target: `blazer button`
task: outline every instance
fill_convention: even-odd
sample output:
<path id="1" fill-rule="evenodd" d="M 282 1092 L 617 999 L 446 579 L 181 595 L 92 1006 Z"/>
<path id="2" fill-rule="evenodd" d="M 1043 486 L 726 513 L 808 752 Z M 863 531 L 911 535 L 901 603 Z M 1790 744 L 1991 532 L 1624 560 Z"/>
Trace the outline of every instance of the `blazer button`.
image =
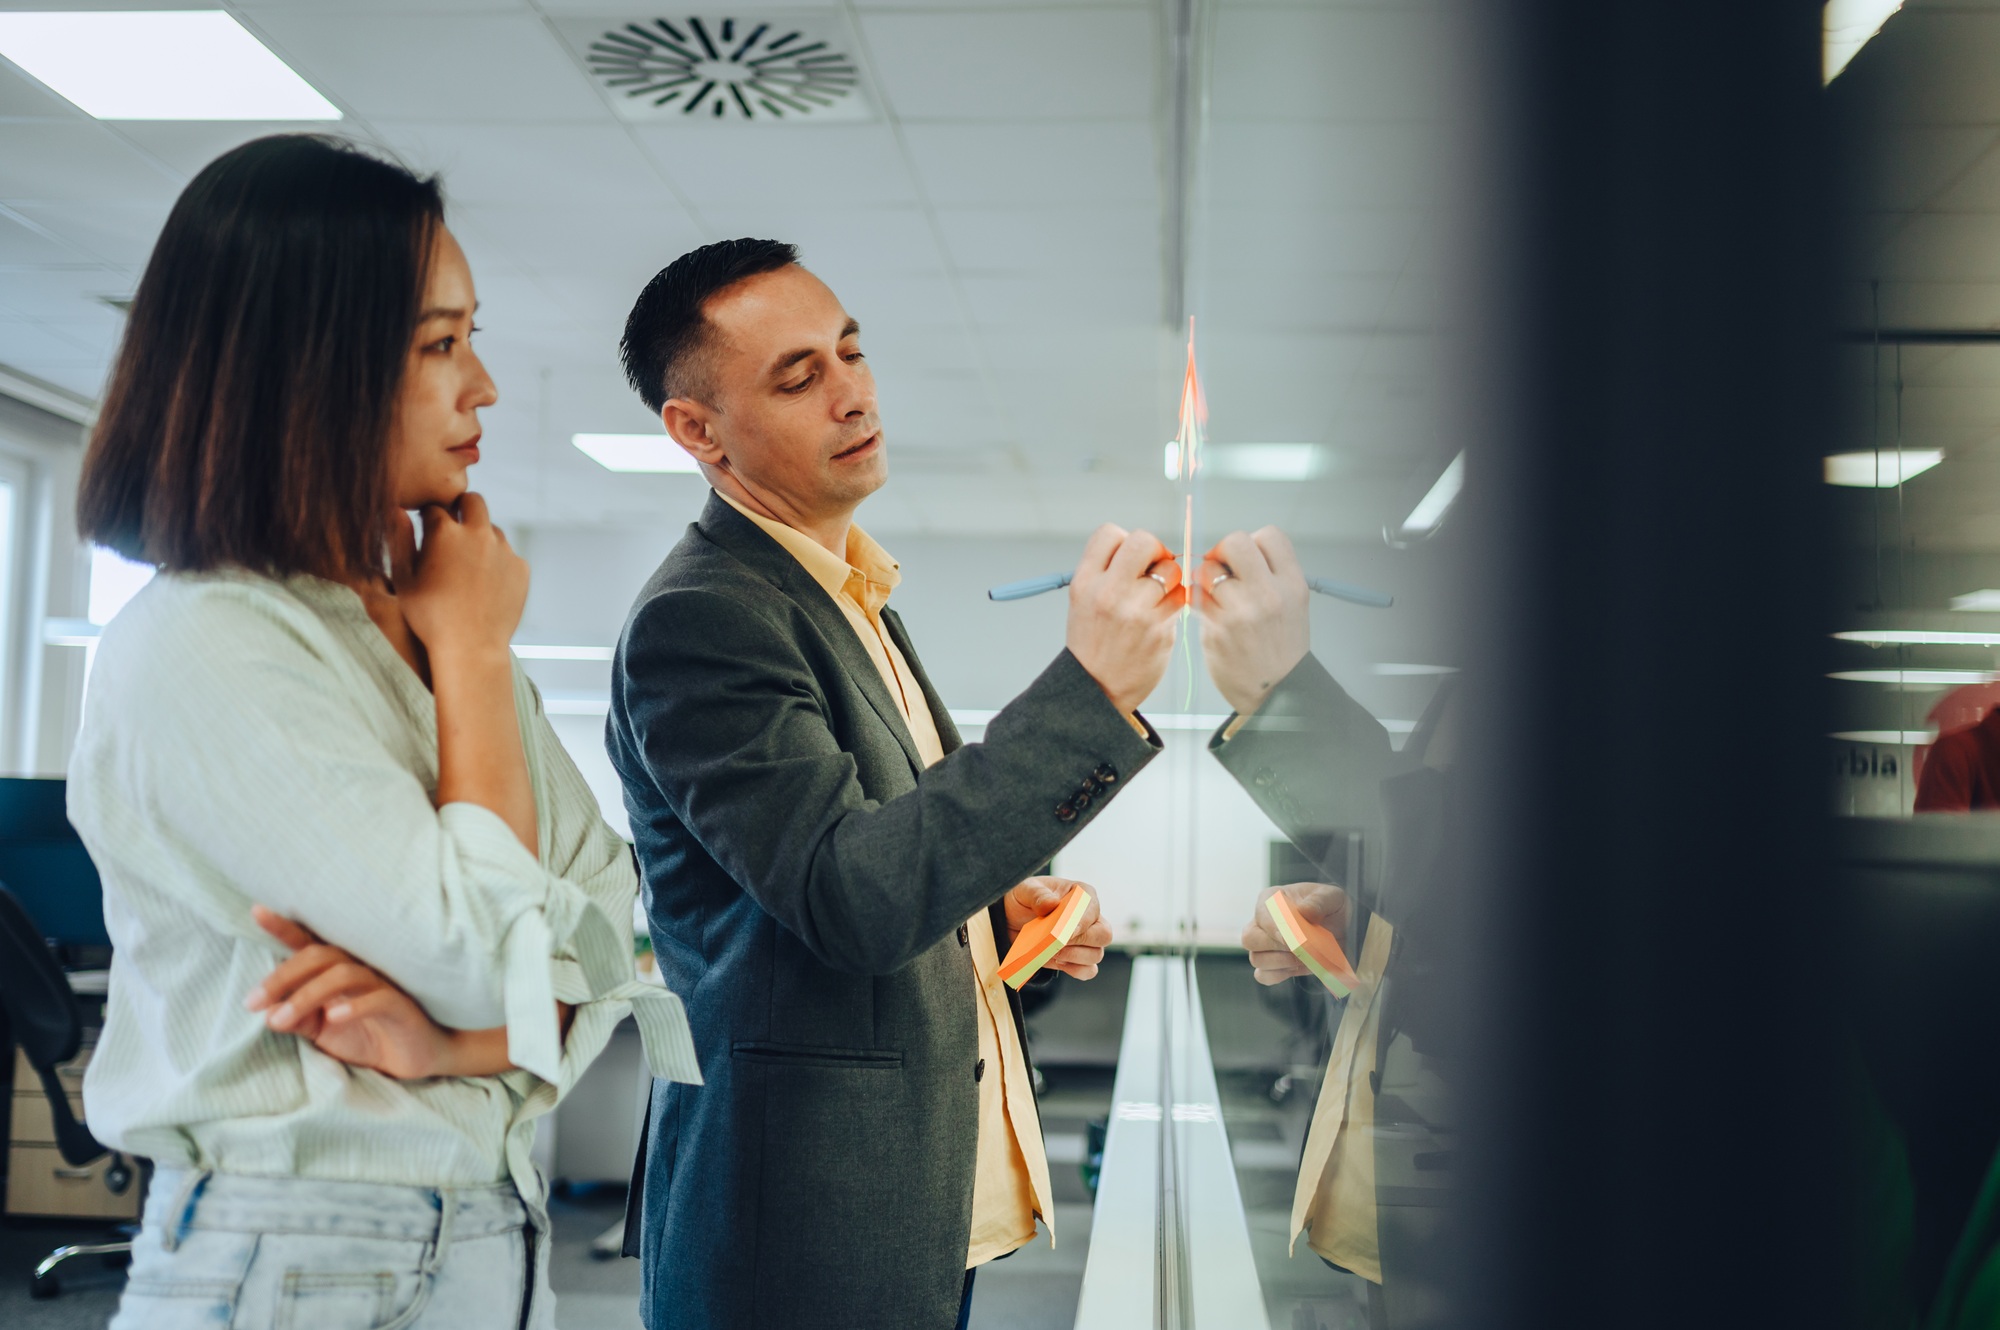
<path id="1" fill-rule="evenodd" d="M 961 924 L 957 930 L 957 939 L 960 946 L 964 947 L 969 945 L 969 930 L 967 924 Z"/>
<path id="2" fill-rule="evenodd" d="M 1099 765 L 1092 774 L 1094 779 L 1103 785 L 1109 786 L 1116 783 L 1119 777 L 1115 767 L 1108 763 Z"/>
<path id="3" fill-rule="evenodd" d="M 1070 801 L 1066 800 L 1055 806 L 1055 816 L 1060 822 L 1067 823 L 1073 822 L 1077 816 L 1077 809 Z"/>
<path id="4" fill-rule="evenodd" d="M 976 1083 L 983 1080 L 983 1075 L 986 1064 L 983 1058 L 976 1061 L 974 1071 L 974 1078 Z"/>
<path id="5" fill-rule="evenodd" d="M 1092 800 L 1091 792 L 1087 789 L 1082 789 L 1072 796 L 1072 802 L 1077 810 L 1087 810 Z"/>

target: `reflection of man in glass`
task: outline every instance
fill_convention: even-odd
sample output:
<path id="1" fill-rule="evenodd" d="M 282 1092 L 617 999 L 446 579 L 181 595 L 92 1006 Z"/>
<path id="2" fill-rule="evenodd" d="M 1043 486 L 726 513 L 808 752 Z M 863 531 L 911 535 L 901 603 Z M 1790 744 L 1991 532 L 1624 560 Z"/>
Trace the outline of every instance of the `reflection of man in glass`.
<path id="1" fill-rule="evenodd" d="M 1378 1326 L 1427 1325 L 1441 1313 L 1430 1285 L 1430 1259 L 1450 1157 L 1437 1056 L 1449 1041 L 1433 978 L 1449 918 L 1437 891 L 1451 762 L 1453 692 L 1443 689 L 1400 753 L 1393 750 L 1384 727 L 1346 693 L 1309 651 L 1308 585 L 1284 533 L 1270 528 L 1227 536 L 1206 557 L 1198 578 L 1203 648 L 1213 680 L 1234 713 L 1211 741 L 1211 750 L 1298 850 L 1319 867 L 1321 880 L 1279 887 L 1303 919 L 1331 930 L 1352 964 L 1357 982 L 1344 1003 L 1303 1153 L 1289 1229 L 1321 1257 L 1370 1281 L 1371 1320 Z M 1293 952 L 1266 907 L 1266 891 L 1242 937 L 1260 983 L 1320 982 Z"/>

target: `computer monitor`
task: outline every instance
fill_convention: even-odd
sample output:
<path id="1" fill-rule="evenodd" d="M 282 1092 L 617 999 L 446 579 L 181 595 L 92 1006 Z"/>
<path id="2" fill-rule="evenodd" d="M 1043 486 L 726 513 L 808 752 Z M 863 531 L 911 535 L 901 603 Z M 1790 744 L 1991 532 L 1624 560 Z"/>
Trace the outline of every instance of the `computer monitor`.
<path id="1" fill-rule="evenodd" d="M 65 816 L 65 780 L 58 778 L 0 778 L 0 882 L 19 899 L 45 937 L 68 948 L 109 946 L 110 941 L 104 924 L 100 878 L 82 842 Z"/>

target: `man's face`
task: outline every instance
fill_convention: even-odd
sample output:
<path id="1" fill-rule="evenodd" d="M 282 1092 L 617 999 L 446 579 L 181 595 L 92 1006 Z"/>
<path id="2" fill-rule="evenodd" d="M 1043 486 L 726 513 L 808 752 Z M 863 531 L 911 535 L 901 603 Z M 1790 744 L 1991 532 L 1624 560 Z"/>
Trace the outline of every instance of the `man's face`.
<path id="1" fill-rule="evenodd" d="M 711 299 L 704 311 L 709 323 L 706 425 L 710 436 L 744 486 L 780 512 L 811 519 L 848 513 L 887 481 L 887 463 L 872 374 L 859 346 L 859 328 L 825 284 L 801 266 L 793 265 L 738 282 Z"/>

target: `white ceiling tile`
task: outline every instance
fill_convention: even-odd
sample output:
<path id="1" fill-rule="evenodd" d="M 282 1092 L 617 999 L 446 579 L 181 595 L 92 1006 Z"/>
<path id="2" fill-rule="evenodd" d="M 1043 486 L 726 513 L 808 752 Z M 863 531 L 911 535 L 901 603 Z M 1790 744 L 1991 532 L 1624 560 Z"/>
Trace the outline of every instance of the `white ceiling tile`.
<path id="1" fill-rule="evenodd" d="M 1220 286 L 1290 274 L 1302 279 L 1346 275 L 1393 275 L 1433 260 L 1424 216 L 1348 209 L 1309 213 L 1282 208 L 1230 207 L 1211 211 L 1196 236 L 1211 285 Z M 1304 294 L 1296 283 L 1288 295 Z"/>
<path id="2" fill-rule="evenodd" d="M 1159 152 L 1150 120 L 1104 122 L 971 124 L 912 123 L 903 129 L 930 203 L 945 207 L 1060 203 L 1064 206 L 1141 203 L 1157 208 L 1161 194 Z"/>
<path id="3" fill-rule="evenodd" d="M 134 204 L 99 203 L 86 205 L 65 205 L 30 203 L 18 205 L 19 212 L 88 256 L 111 264 L 142 269 L 149 256 L 170 208 L 165 202 Z M 64 260 L 74 259 L 75 254 L 64 254 Z"/>
<path id="4" fill-rule="evenodd" d="M 2000 12 L 1914 7 L 1896 16 L 1828 90 L 1835 109 L 1854 123 L 1881 125 L 2000 125 L 2000 82 L 1992 74 L 2000 65 Z"/>
<path id="5" fill-rule="evenodd" d="M 76 121 L 88 119 L 81 110 L 57 95 L 4 59 L 0 59 L 0 118 L 45 118 Z"/>
<path id="6" fill-rule="evenodd" d="M 1447 111 L 1442 65 L 1449 46 L 1437 9 L 1419 4 L 1362 9 L 1221 7 L 1216 17 L 1208 105 L 1214 121 L 1328 119 L 1348 121 L 1437 120 Z"/>
<path id="7" fill-rule="evenodd" d="M 127 203 L 171 200 L 178 192 L 180 182 L 96 122 L 40 122 L 9 122 L 0 126 L 0 202 L 39 201 L 57 203 Z"/>
<path id="8" fill-rule="evenodd" d="M 415 170 L 442 175 L 447 201 L 477 204 L 546 205 L 553 200 L 572 200 L 583 206 L 675 205 L 671 189 L 621 127 L 608 122 L 601 124 L 508 125 L 384 122 L 380 132 Z"/>
<path id="9" fill-rule="evenodd" d="M 1006 276 L 967 275 L 960 280 L 976 321 L 984 328 L 1035 328 L 1058 324 L 1074 327 L 1139 326 L 1154 324 L 1164 318 L 1161 275 L 1136 269 L 1062 278 L 1040 277 L 1032 275 Z"/>
<path id="10" fill-rule="evenodd" d="M 77 263 L 0 272 L 0 307 L 21 316 L 58 318 L 79 317 L 85 312 L 102 307 L 102 297 L 128 298 L 137 284 L 138 273 L 109 266 Z"/>
<path id="11" fill-rule="evenodd" d="M 366 141 L 358 126 L 346 121 L 306 127 L 296 122 L 230 122 L 132 121 L 115 123 L 115 132 L 160 162 L 184 180 L 189 179 L 222 154 L 252 140 L 276 134 L 320 133 Z"/>
<path id="12" fill-rule="evenodd" d="M 0 215 L 0 265 L 13 266 L 51 264 L 75 261 L 84 255 L 74 248 L 8 216 Z M 5 282 L 5 275 L 0 273 L 0 284 Z"/>
<path id="13" fill-rule="evenodd" d="M 537 5 L 529 0 L 338 0 L 337 7 L 341 12 L 351 14 L 452 14 L 510 12 L 529 13 L 534 9 L 551 7 L 546 0 Z M 233 7 L 246 16 L 254 18 L 265 12 L 285 13 L 330 8 L 326 0 L 252 0 Z M 172 0 L 177 6 L 184 0 Z"/>
<path id="14" fill-rule="evenodd" d="M 697 210 L 726 205 L 796 205 L 800 199 L 824 199 L 852 209 L 907 205 L 917 199 L 893 133 L 886 125 L 797 123 L 701 126 L 638 126 L 635 133 L 655 162 Z"/>
<path id="15" fill-rule="evenodd" d="M 838 292 L 857 284 L 855 278 L 877 275 L 918 275 L 943 271 L 937 247 L 922 213 L 914 208 L 836 208 L 793 200 L 766 206 L 721 206 L 703 209 L 703 219 L 717 238 L 764 237 L 798 244 L 803 262 Z"/>
<path id="16" fill-rule="evenodd" d="M 1348 275 L 1324 275 L 1308 281 L 1284 282 L 1268 278 L 1260 281 L 1214 281 L 1200 289 L 1195 304 L 1204 338 L 1229 337 L 1246 333 L 1295 332 L 1302 329 L 1367 333 L 1378 325 L 1401 284 L 1394 276 Z"/>
<path id="17" fill-rule="evenodd" d="M 1439 192 L 1442 162 L 1436 135 L 1425 126 L 1410 123 L 1350 124 L 1309 121 L 1286 123 L 1217 123 L 1211 130 L 1203 161 L 1204 197 L 1212 207 L 1246 206 L 1307 216 L 1327 210 L 1413 212 L 1429 209 Z"/>
<path id="18" fill-rule="evenodd" d="M 1158 209 L 1147 206 L 1092 207 L 1082 206 L 1048 207 L 1034 208 L 937 209 L 936 214 L 952 261 L 960 273 L 998 274 L 1019 273 L 1054 276 L 1070 273 L 1094 274 L 1113 269 L 1136 270 L 1156 277 L 1161 270 L 1161 224 Z"/>
<path id="19" fill-rule="evenodd" d="M 461 14 L 345 13 L 324 7 L 256 11 L 250 24 L 280 55 L 320 91 L 364 117 L 382 120 L 519 122 L 611 120 L 582 71 L 536 16 L 510 13 Z"/>
<path id="20" fill-rule="evenodd" d="M 993 12 L 865 12 L 860 20 L 881 86 L 896 115 L 905 120 L 992 120 L 1143 119 L 1153 115 L 1158 63 L 1154 16 L 1149 9 L 1078 9 Z"/>
<path id="21" fill-rule="evenodd" d="M 1910 211 L 1926 205 L 1946 211 L 2000 211 L 2000 154 L 1992 151 L 1996 130 L 1987 126 L 1907 127 L 1859 137 L 1842 152 L 1851 161 L 1849 206 L 1877 212 Z"/>
<path id="22" fill-rule="evenodd" d="M 805 264 L 826 279 L 846 308 L 863 326 L 863 343 L 871 357 L 893 355 L 899 360 L 929 368 L 950 368 L 972 352 L 957 297 L 948 277 L 941 272 L 904 275 L 864 272 L 840 276 L 815 263 L 809 251 Z"/>
<path id="23" fill-rule="evenodd" d="M 1920 214 L 1912 218 L 1881 254 L 1876 272 L 1883 278 L 1919 278 L 1929 280 L 2000 280 L 2000 246 L 1995 246 L 1995 217 L 1981 214 Z"/>

